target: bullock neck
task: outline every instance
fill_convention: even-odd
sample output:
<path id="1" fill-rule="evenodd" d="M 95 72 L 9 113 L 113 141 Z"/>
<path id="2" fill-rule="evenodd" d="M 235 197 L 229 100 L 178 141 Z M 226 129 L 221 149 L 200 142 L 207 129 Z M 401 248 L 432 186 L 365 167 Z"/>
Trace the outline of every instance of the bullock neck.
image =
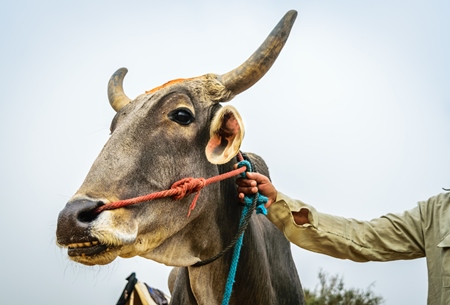
<path id="1" fill-rule="evenodd" d="M 255 304 L 262 304 L 265 300 L 269 299 L 270 291 L 264 291 L 268 283 L 260 278 L 264 271 L 261 271 L 261 263 L 257 255 L 264 252 L 264 244 L 261 240 L 260 224 L 257 225 L 258 221 L 253 217 L 250 221 L 245 234 L 241 251 L 231 298 L 229 304 L 241 304 L 242 300 L 244 296 L 258 292 L 259 296 L 254 296 L 253 300 L 256 300 Z M 189 286 L 195 296 L 197 304 L 216 304 L 216 300 L 221 300 L 224 295 L 228 275 L 232 262 L 233 251 L 229 251 L 220 258 L 210 264 L 199 267 L 188 267 L 188 272 Z M 229 242 L 236 232 L 238 221 L 234 221 L 234 225 L 218 224 L 222 229 L 220 233 L 223 240 Z M 229 213 L 233 216 L 227 219 L 230 221 L 235 219 L 236 213 Z M 230 204 L 238 204 L 234 202 Z"/>
<path id="2" fill-rule="evenodd" d="M 224 180 L 220 182 L 220 192 L 223 199 L 221 210 L 225 227 L 222 227 L 228 229 L 224 231 L 229 231 L 229 228 L 237 228 L 242 210 L 244 206 L 238 201 L 237 187 L 235 182 L 235 178 Z M 222 165 L 218 167 L 220 174 L 227 172 L 233 169 L 234 162 L 229 162 L 229 163 Z"/>
<path id="3" fill-rule="evenodd" d="M 267 198 L 265 201 L 261 200 L 262 201 L 258 200 L 259 196 L 255 196 L 250 202 L 250 199 L 246 197 L 245 204 L 245 208 L 241 212 L 241 214 L 238 229 L 235 234 L 233 238 L 228 245 L 222 251 L 211 257 L 205 260 L 199 261 L 192 266 L 198 267 L 205 265 L 215 261 L 229 251 L 234 248 L 233 261 L 233 265 L 237 265 L 236 264 L 239 259 L 239 254 L 242 243 L 243 235 L 248 225 L 253 212 L 257 206 L 259 204 L 267 202 Z M 242 167 L 251 170 L 253 167 L 249 160 L 243 160 L 238 163 L 238 168 Z M 232 281 L 233 276 L 234 272 L 231 272 L 231 270 L 235 270 L 235 266 L 230 269 L 230 277 L 229 281 Z M 229 192 L 226 190 L 221 192 L 221 194 L 226 194 Z M 266 208 L 259 208 L 257 209 L 264 212 Z M 227 197 L 222 195 L 217 197 L 218 198 Z M 227 207 L 226 202 L 224 207 Z M 223 176 L 220 173 L 219 176 Z"/>
<path id="4" fill-rule="evenodd" d="M 224 228 L 220 232 L 223 242 L 235 237 L 241 216 L 242 210 L 242 206 L 237 199 L 237 195 L 236 186 L 233 180 L 226 180 L 221 182 L 220 191 L 222 196 L 220 197 L 225 199 L 222 203 L 221 211 L 223 223 L 216 223 L 220 228 Z M 236 259 L 232 255 L 233 251 L 228 251 L 216 261 L 207 266 L 199 267 L 193 267 L 189 268 L 189 278 L 194 279 L 191 285 L 193 291 L 200 281 L 204 285 L 213 281 L 216 287 L 215 291 L 220 287 L 225 289 L 226 277 L 230 269 L 232 263 L 232 259 Z M 253 233 L 252 224 L 248 223 L 248 232 L 246 234 L 247 240 L 245 241 L 246 249 L 242 251 L 244 256 L 245 264 L 240 268 L 250 269 L 254 272 L 254 268 L 249 268 L 250 264 L 256 266 L 255 263 L 249 264 L 249 251 L 253 252 Z M 233 168 L 233 164 L 229 163 L 218 167 L 220 174 L 229 171 Z M 209 274 L 220 274 L 220 285 L 218 282 L 218 278 L 210 279 Z M 243 287 L 232 288 L 238 290 L 236 293 L 240 295 Z M 248 272 L 242 270 L 239 274 L 240 278 Z M 213 297 L 217 299 L 220 295 L 218 294 Z M 236 228 L 236 230 L 230 230 L 230 228 Z M 251 216 L 252 210 L 249 211 Z M 248 288 L 247 286 L 244 290 Z"/>

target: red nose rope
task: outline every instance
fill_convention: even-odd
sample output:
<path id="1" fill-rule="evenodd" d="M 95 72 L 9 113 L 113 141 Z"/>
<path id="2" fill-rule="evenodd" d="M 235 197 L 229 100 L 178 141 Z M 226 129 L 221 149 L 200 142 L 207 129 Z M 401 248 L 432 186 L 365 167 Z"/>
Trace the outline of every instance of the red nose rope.
<path id="1" fill-rule="evenodd" d="M 243 166 L 241 167 L 226 173 L 208 178 L 209 179 L 199 178 L 184 178 L 174 183 L 169 190 L 166 190 L 132 198 L 109 203 L 101 206 L 94 210 L 95 215 L 101 213 L 102 211 L 116 209 L 130 205 L 161 198 L 171 197 L 175 200 L 181 200 L 186 196 L 196 192 L 196 194 L 190 205 L 187 217 L 189 217 L 193 209 L 194 209 L 201 190 L 208 185 L 217 182 L 236 176 L 245 171 L 247 167 Z M 239 161 L 243 160 L 242 154 L 240 152 L 237 157 Z"/>

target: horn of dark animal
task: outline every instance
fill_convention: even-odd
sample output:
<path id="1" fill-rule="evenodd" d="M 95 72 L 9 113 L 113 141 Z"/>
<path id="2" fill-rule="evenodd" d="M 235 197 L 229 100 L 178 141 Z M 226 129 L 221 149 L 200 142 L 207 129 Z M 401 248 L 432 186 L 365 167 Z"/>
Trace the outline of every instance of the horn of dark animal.
<path id="1" fill-rule="evenodd" d="M 235 96 L 249 88 L 261 79 L 270 68 L 275 61 L 282 49 L 288 37 L 297 15 L 297 11 L 293 10 L 287 12 L 258 49 L 241 65 L 235 69 L 225 74 L 218 77 L 218 80 L 228 89 L 232 91 Z"/>
<path id="2" fill-rule="evenodd" d="M 108 98 L 110 103 L 112 107 L 116 112 L 129 103 L 132 100 L 126 96 L 123 90 L 123 80 L 128 71 L 126 68 L 120 68 L 112 75 L 108 83 Z"/>

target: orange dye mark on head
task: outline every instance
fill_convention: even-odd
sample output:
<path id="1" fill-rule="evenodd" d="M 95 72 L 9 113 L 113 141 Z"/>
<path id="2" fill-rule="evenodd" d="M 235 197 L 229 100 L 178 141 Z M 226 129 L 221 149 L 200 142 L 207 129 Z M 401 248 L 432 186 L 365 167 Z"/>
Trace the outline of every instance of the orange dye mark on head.
<path id="1" fill-rule="evenodd" d="M 149 94 L 155 92 L 168 86 L 174 84 L 182 82 L 193 79 L 195 78 L 178 78 L 180 79 L 175 79 L 167 82 L 160 86 L 154 88 L 144 93 Z"/>

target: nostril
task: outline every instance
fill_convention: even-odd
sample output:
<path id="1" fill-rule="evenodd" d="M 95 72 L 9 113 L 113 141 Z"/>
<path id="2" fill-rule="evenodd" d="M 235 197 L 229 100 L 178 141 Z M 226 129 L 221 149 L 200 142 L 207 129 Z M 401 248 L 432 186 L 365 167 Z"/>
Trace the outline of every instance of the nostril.
<path id="1" fill-rule="evenodd" d="M 92 202 L 89 206 L 85 206 L 85 208 L 80 210 L 77 216 L 77 220 L 84 223 L 89 223 L 93 221 L 97 218 L 98 214 L 95 211 L 97 208 L 103 205 L 103 202 L 97 201 L 99 202 Z"/>
<path id="2" fill-rule="evenodd" d="M 90 211 L 85 211 L 80 213 L 77 218 L 79 222 L 89 223 L 96 219 L 96 216 L 97 218 L 98 214 L 94 213 L 94 210 Z"/>

